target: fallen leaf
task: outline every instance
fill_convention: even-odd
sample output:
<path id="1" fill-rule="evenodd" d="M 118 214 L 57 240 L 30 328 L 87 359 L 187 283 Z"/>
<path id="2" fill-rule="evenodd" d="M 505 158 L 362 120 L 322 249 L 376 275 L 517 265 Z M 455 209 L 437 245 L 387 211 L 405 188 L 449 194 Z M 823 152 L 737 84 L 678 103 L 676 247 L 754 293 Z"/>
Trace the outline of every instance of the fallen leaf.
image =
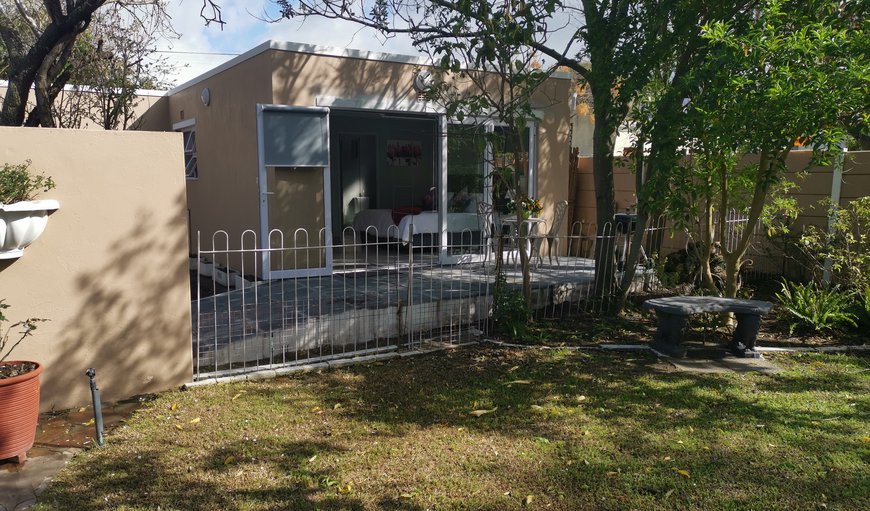
<path id="1" fill-rule="evenodd" d="M 678 474 L 686 478 L 690 478 L 690 474 L 688 470 L 678 469 L 674 468 L 673 471 Z"/>
<path id="2" fill-rule="evenodd" d="M 240 397 L 241 397 L 244 392 L 245 391 L 243 391 L 234 395 L 231 399 L 231 401 L 235 401 L 236 400 Z"/>
<path id="3" fill-rule="evenodd" d="M 311 462 L 312 462 L 317 459 L 318 455 L 314 454 L 316 455 L 314 455 L 308 459 L 309 464 Z"/>
<path id="4" fill-rule="evenodd" d="M 619 472 L 613 471 L 609 471 L 605 473 L 607 474 L 605 475 L 609 476 L 614 477 L 619 475 Z"/>
<path id="5" fill-rule="evenodd" d="M 532 406 L 531 404 L 531 409 L 535 410 L 536 411 L 543 411 L 544 409 L 545 408 L 539 405 L 533 404 Z"/>
<path id="6" fill-rule="evenodd" d="M 580 396 L 576 396 L 576 401 L 581 402 L 586 400 L 587 399 L 585 395 L 578 395 Z"/>
<path id="7" fill-rule="evenodd" d="M 234 477 L 238 478 L 244 474 L 244 469 L 239 469 L 234 475 Z"/>
<path id="8" fill-rule="evenodd" d="M 343 406 L 339 403 L 337 403 L 333 405 L 333 410 L 337 410 Z"/>
<path id="9" fill-rule="evenodd" d="M 513 366 L 507 371 L 509 372 L 513 372 L 519 369 L 521 367 L 519 366 Z"/>
<path id="10" fill-rule="evenodd" d="M 178 406 L 177 403 L 172 403 L 170 407 L 170 410 L 174 411 L 177 410 Z"/>
<path id="11" fill-rule="evenodd" d="M 866 443 L 870 443 L 870 436 L 865 436 L 863 439 L 864 442 Z"/>
<path id="12" fill-rule="evenodd" d="M 200 416 L 189 421 L 190 424 L 196 424 L 200 422 L 201 420 Z"/>
<path id="13" fill-rule="evenodd" d="M 512 384 L 520 384 L 527 385 L 532 384 L 532 381 L 530 380 L 515 380 L 505 383 L 509 385 Z"/>
<path id="14" fill-rule="evenodd" d="M 669 456 L 665 456 L 663 459 L 663 461 L 671 461 L 672 458 Z"/>
<path id="15" fill-rule="evenodd" d="M 226 457 L 223 463 L 225 464 L 223 465 L 228 465 L 234 463 L 236 460 L 235 456 L 230 455 Z"/>
<path id="16" fill-rule="evenodd" d="M 663 498 L 666 500 L 667 499 L 673 494 L 674 490 L 675 489 L 669 489 L 665 494 Z"/>
<path id="17" fill-rule="evenodd" d="M 95 421 L 94 419 L 90 419 L 90 420 L 84 423 L 81 423 L 85 426 L 89 426 L 94 425 Z"/>
<path id="18" fill-rule="evenodd" d="M 524 498 L 523 503 L 524 506 L 530 506 L 534 500 L 534 496 L 530 494 Z"/>
<path id="19" fill-rule="evenodd" d="M 348 481 L 347 485 L 343 486 L 343 488 L 340 484 L 338 488 L 339 489 L 339 493 L 346 494 L 350 494 L 353 490 L 353 483 Z"/>
<path id="20" fill-rule="evenodd" d="M 470 412 L 470 416 L 471 415 L 478 417 L 495 412 L 498 408 L 499 407 L 495 407 L 492 409 L 487 410 L 485 409 L 481 409 L 475 410 Z"/>
<path id="21" fill-rule="evenodd" d="M 175 428 L 178 430 L 183 430 L 183 428 L 181 424 L 175 424 Z"/>
<path id="22" fill-rule="evenodd" d="M 678 440 L 677 443 L 679 444 L 683 444 L 685 443 L 681 440 Z"/>

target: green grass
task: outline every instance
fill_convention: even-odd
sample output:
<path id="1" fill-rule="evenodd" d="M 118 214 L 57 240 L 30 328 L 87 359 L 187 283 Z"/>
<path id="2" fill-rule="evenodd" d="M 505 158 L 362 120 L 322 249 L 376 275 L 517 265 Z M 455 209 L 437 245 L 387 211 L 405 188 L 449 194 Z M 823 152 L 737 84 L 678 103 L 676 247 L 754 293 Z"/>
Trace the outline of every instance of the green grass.
<path id="1" fill-rule="evenodd" d="M 692 375 L 675 372 L 648 355 L 470 348 L 450 352 L 264 382 L 214 386 L 164 394 L 108 437 L 108 446 L 78 455 L 48 488 L 37 509 L 87 509 L 381 509 L 396 510 L 461 509 L 870 509 L 870 360 L 846 355 L 807 355 L 776 358 L 785 371 L 775 377 L 754 374 Z M 496 409 L 477 418 L 470 411 Z"/>

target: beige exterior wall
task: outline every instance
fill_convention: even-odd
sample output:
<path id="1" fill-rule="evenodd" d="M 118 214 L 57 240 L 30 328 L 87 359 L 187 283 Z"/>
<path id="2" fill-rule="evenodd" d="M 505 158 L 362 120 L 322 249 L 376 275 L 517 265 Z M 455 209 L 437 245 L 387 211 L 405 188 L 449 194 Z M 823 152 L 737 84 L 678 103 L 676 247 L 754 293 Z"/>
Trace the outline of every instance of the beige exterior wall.
<path id="1" fill-rule="evenodd" d="M 198 166 L 198 179 L 187 179 L 187 197 L 190 214 L 191 250 L 195 252 L 197 230 L 202 233 L 202 249 L 211 249 L 213 232 L 224 230 L 228 234 L 230 247 L 240 248 L 242 232 L 252 229 L 259 240 L 259 201 L 256 104 L 271 102 L 271 61 L 267 53 L 263 53 L 170 96 L 168 102 L 169 130 L 173 124 L 186 120 L 195 120 Z M 211 100 L 207 107 L 201 100 L 202 89 L 209 88 Z M 245 273 L 252 273 L 255 262 L 252 257 L 245 262 Z M 245 247 L 253 248 L 251 238 L 247 236 Z M 217 241 L 218 248 L 225 248 L 225 241 Z"/>
<path id="2" fill-rule="evenodd" d="M 178 134 L 32 128 L 0 128 L 0 162 L 19 162 L 31 158 L 32 168 L 53 176 L 58 188 L 40 196 L 60 201 L 60 209 L 51 215 L 46 231 L 18 259 L 0 263 L 0 294 L 11 306 L 6 315 L 13 321 L 29 316 L 49 319 L 15 353 L 15 358 L 32 359 L 45 364 L 42 380 L 42 411 L 86 405 L 91 400 L 85 370 L 94 366 L 104 400 L 110 401 L 178 386 L 192 379 L 191 328 L 186 219 L 181 138 Z"/>

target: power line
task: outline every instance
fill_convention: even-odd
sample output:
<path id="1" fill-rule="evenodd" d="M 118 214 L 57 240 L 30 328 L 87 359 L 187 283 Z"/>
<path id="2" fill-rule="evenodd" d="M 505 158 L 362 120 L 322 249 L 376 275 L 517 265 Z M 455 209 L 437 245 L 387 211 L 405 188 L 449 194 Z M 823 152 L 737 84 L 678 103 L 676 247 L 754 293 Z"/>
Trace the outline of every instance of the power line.
<path id="1" fill-rule="evenodd" d="M 164 50 L 154 50 L 155 53 L 181 54 L 203 55 L 224 56 L 237 56 L 242 55 L 239 53 L 228 53 L 214 52 L 192 51 L 186 51 Z"/>

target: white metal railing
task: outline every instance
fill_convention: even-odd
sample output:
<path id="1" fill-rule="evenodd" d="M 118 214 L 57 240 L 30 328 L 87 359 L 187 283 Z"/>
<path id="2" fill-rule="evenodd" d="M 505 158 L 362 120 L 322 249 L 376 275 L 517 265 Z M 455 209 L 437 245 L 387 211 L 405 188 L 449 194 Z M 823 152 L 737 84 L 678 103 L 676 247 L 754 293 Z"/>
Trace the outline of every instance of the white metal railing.
<path id="1" fill-rule="evenodd" d="M 492 252 L 497 241 L 470 230 L 449 234 L 447 252 L 452 255 L 471 255 L 458 264 L 440 264 L 440 236 L 412 234 L 408 243 L 400 242 L 397 229 L 382 233 L 372 228 L 363 233 L 345 228 L 337 242 L 327 247 L 323 233 L 310 234 L 301 229 L 286 237 L 274 230 L 268 248 L 261 248 L 256 232 L 248 229 L 233 238 L 222 230 L 205 239 L 197 235 L 197 254 L 191 265 L 192 283 L 194 374 L 199 379 L 407 348 L 417 348 L 426 343 L 462 344 L 490 331 L 495 262 Z M 531 264 L 532 306 L 540 316 L 553 316 L 580 310 L 589 311 L 609 307 L 615 293 L 631 235 L 622 224 L 607 225 L 597 236 L 593 224 L 576 223 L 557 239 L 535 238 L 528 243 L 538 252 Z M 616 274 L 608 289 L 595 292 L 595 246 L 605 241 L 613 248 Z M 502 272 L 510 289 L 521 290 L 523 276 L 513 252 L 518 245 L 515 235 L 505 232 Z M 303 270 L 322 265 L 326 251 L 332 251 L 333 271 L 327 274 L 263 280 L 262 260 L 268 259 L 275 270 Z M 639 262 L 630 292 L 649 292 L 658 286 L 650 258 L 644 256 Z M 662 219 L 656 219 L 644 232 L 642 245 L 645 256 L 660 252 L 666 230 Z M 559 250 L 549 254 L 550 244 Z"/>

